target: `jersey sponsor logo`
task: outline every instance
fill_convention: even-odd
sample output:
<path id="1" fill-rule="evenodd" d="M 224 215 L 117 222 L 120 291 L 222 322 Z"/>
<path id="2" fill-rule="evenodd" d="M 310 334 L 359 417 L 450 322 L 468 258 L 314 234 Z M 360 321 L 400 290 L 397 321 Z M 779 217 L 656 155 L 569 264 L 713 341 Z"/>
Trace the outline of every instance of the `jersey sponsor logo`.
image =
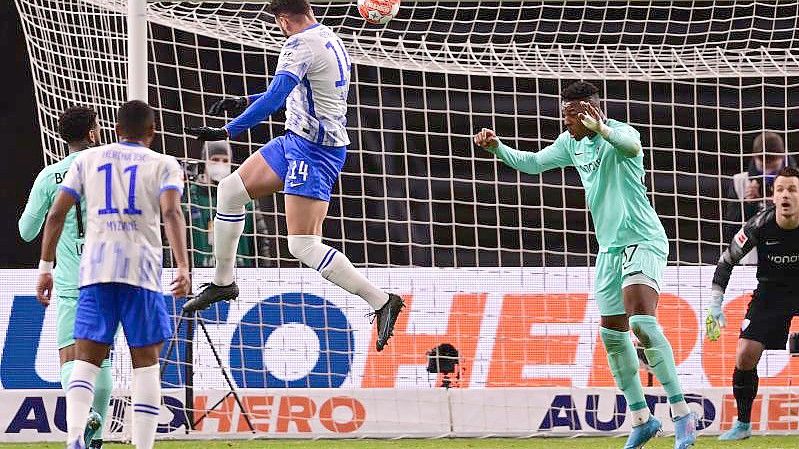
<path id="1" fill-rule="evenodd" d="M 735 242 L 737 242 L 739 246 L 743 247 L 746 243 L 748 240 L 748 238 L 743 228 L 736 233 L 734 238 Z"/>
<path id="2" fill-rule="evenodd" d="M 778 255 L 768 254 L 767 257 L 772 263 L 777 264 L 791 264 L 799 262 L 799 254 L 785 255 Z"/>
<path id="3" fill-rule="evenodd" d="M 778 241 L 767 241 L 766 240 L 765 245 L 770 246 L 775 245 L 779 243 Z"/>
<path id="4" fill-rule="evenodd" d="M 587 164 L 576 166 L 577 169 L 584 172 L 590 173 L 596 171 L 599 167 L 601 163 L 601 157 L 600 157 L 595 160 Z"/>

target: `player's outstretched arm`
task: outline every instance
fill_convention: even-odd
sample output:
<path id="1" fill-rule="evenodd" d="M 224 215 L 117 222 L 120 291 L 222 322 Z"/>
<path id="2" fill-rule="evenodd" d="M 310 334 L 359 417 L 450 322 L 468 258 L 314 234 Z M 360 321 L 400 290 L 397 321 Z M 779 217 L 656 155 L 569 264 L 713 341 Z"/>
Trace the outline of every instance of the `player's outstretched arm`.
<path id="1" fill-rule="evenodd" d="M 480 132 L 476 133 L 473 138 L 475 144 L 487 151 L 494 154 L 507 165 L 520 171 L 530 174 L 538 174 L 548 170 L 567 166 L 572 163 L 564 144 L 563 139 L 559 138 L 552 144 L 537 152 L 520 151 L 503 144 L 492 129 L 483 128 Z"/>
<path id="2" fill-rule="evenodd" d="M 607 118 L 601 110 L 589 102 L 583 101 L 580 105 L 586 110 L 578 115 L 584 126 L 590 130 L 597 133 L 615 148 L 618 152 L 627 157 L 634 157 L 639 155 L 642 150 L 642 146 L 639 135 L 630 127 L 626 125 L 612 128 L 606 124 Z"/>
<path id="3" fill-rule="evenodd" d="M 164 223 L 166 236 L 171 248 L 177 268 L 177 272 L 171 286 L 171 290 L 173 297 L 178 298 L 186 297 L 191 291 L 191 286 L 186 238 L 186 229 L 185 220 L 180 203 L 181 192 L 176 189 L 166 189 L 161 193 L 160 202 L 162 217 Z"/>
<path id="4" fill-rule="evenodd" d="M 198 140 L 207 141 L 223 140 L 231 137 L 235 137 L 246 130 L 256 125 L 283 107 L 289 94 L 297 85 L 299 81 L 296 77 L 283 73 L 278 73 L 273 78 L 267 91 L 247 106 L 243 113 L 222 128 L 202 127 L 189 127 L 184 130 L 189 134 L 196 136 Z M 210 109 L 208 113 L 214 113 Z M 211 106 L 216 106 L 219 102 Z"/>
<path id="5" fill-rule="evenodd" d="M 37 285 L 37 299 L 45 306 L 49 305 L 51 297 L 53 284 L 52 271 L 54 261 L 57 243 L 63 230 L 66 216 L 70 208 L 74 206 L 79 199 L 67 192 L 61 191 L 52 206 L 46 220 L 43 236 L 39 268 L 39 279 Z"/>

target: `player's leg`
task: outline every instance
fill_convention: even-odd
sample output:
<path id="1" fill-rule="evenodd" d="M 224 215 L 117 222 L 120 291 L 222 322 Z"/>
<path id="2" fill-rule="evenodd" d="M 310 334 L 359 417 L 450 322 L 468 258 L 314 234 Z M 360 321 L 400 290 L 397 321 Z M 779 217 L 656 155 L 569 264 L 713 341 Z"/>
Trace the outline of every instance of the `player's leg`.
<path id="1" fill-rule="evenodd" d="M 787 343 L 791 321 L 793 317 L 793 305 L 780 295 L 758 289 L 754 293 L 748 307 L 743 326 L 739 336 L 736 357 L 736 365 L 733 375 L 732 384 L 738 412 L 737 418 L 730 430 L 721 435 L 718 439 L 729 440 L 739 440 L 751 437 L 751 415 L 752 405 L 756 397 L 759 383 L 757 367 L 764 349 L 784 349 Z"/>
<path id="2" fill-rule="evenodd" d="M 633 428 L 624 448 L 638 448 L 655 436 L 661 427 L 660 422 L 652 416 L 646 402 L 638 372 L 639 368 L 638 356 L 629 334 L 627 318 L 621 294 L 621 255 L 613 253 L 600 253 L 597 257 L 595 272 L 595 296 L 601 316 L 600 336 L 606 349 L 609 366 L 617 385 L 624 395 L 631 413 Z"/>
<path id="3" fill-rule="evenodd" d="M 118 310 L 113 300 L 114 290 L 112 284 L 97 284 L 82 288 L 79 295 L 78 304 L 74 322 L 75 358 L 67 390 L 67 443 L 74 448 L 86 446 L 83 437 L 91 406 L 94 401 L 96 383 L 103 362 L 107 357 L 118 323 Z"/>
<path id="4" fill-rule="evenodd" d="M 361 297 L 375 310 L 378 334 L 376 344 L 377 350 L 381 351 L 391 336 L 395 322 L 404 304 L 401 298 L 397 295 L 387 293 L 379 289 L 357 270 L 345 255 L 322 242 L 321 234 L 323 221 L 327 214 L 328 202 L 321 200 L 287 193 L 285 200 L 289 250 L 291 254 L 304 264 L 317 270 L 324 278 L 351 293 Z"/>
<path id="5" fill-rule="evenodd" d="M 742 440 L 751 436 L 751 414 L 752 406 L 757 395 L 759 380 L 757 373 L 757 365 L 766 346 L 762 343 L 742 336 L 738 341 L 736 356 L 736 364 L 732 378 L 733 393 L 736 400 L 737 410 L 737 418 L 728 431 L 719 436 L 719 440 Z"/>
<path id="6" fill-rule="evenodd" d="M 59 296 L 57 302 L 57 312 L 56 331 L 60 362 L 60 375 L 62 387 L 66 393 L 74 364 L 75 352 L 74 327 L 78 298 Z M 102 446 L 102 437 L 103 427 L 107 414 L 113 383 L 111 373 L 111 366 L 110 359 L 106 358 L 102 363 L 100 371 L 95 381 L 94 390 L 94 400 L 92 404 L 92 410 L 87 420 L 84 432 L 84 440 L 87 447 L 98 448 Z"/>
<path id="7" fill-rule="evenodd" d="M 217 187 L 217 198 L 216 215 L 214 219 L 214 242 L 213 249 L 215 261 L 214 281 L 205 289 L 184 305 L 184 310 L 191 311 L 203 309 L 218 301 L 235 299 L 238 295 L 238 288 L 235 283 L 234 273 L 236 254 L 240 237 L 244 230 L 246 205 L 252 199 L 270 195 L 282 189 L 286 170 L 286 163 L 283 154 L 283 136 L 270 141 L 256 153 L 252 154 L 236 171 L 222 180 Z"/>
<path id="8" fill-rule="evenodd" d="M 322 242 L 322 226 L 327 214 L 331 193 L 345 161 L 346 147 L 320 147 L 292 134 L 287 134 L 284 144 L 285 157 L 288 164 L 284 187 L 289 252 L 304 264 L 315 269 L 326 279 L 351 293 L 359 296 L 367 302 L 375 312 L 378 333 L 376 341 L 376 350 L 381 351 L 392 334 L 394 324 L 404 304 L 398 295 L 386 293 L 375 286 L 357 270 L 346 256 Z"/>
<path id="9" fill-rule="evenodd" d="M 678 375 L 671 345 L 665 336 L 655 316 L 659 295 L 659 287 L 666 262 L 666 257 L 651 249 L 634 245 L 625 249 L 622 271 L 623 280 L 622 285 L 625 308 L 629 317 L 630 326 L 643 347 L 649 365 L 666 392 L 675 425 L 675 449 L 682 449 L 692 446 L 696 439 L 695 418 L 686 402 Z"/>
<path id="10" fill-rule="evenodd" d="M 171 338 L 173 330 L 172 321 L 167 311 L 164 298 L 161 293 L 133 286 L 120 284 L 120 302 L 122 326 L 130 349 L 133 368 L 131 401 L 133 410 L 132 427 L 132 441 L 137 449 L 149 449 L 153 447 L 161 405 L 161 388 L 159 364 L 159 356 L 164 341 Z"/>

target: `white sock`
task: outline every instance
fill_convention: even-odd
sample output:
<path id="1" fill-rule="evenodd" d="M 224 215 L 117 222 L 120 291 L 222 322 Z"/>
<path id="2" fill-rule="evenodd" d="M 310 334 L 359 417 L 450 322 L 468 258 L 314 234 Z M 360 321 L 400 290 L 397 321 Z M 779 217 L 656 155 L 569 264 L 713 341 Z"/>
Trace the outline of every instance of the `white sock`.
<path id="1" fill-rule="evenodd" d="M 651 413 L 649 407 L 645 407 L 638 410 L 631 411 L 632 419 L 632 426 L 634 427 L 645 423 L 650 419 Z"/>
<path id="2" fill-rule="evenodd" d="M 684 401 L 677 402 L 670 404 L 673 419 L 677 419 L 689 414 L 691 411 L 687 403 L 683 400 Z"/>
<path id="3" fill-rule="evenodd" d="M 91 405 L 94 399 L 94 382 L 101 368 L 88 362 L 77 360 L 74 363 L 72 373 L 68 385 L 66 398 L 67 440 L 68 444 L 78 440 L 83 444 L 83 435 L 90 410 Z"/>
<path id="4" fill-rule="evenodd" d="M 132 407 L 133 411 L 132 428 L 132 441 L 137 449 L 152 449 L 160 413 L 161 399 L 159 364 L 146 367 L 133 369 Z"/>
<path id="5" fill-rule="evenodd" d="M 217 207 L 214 221 L 213 244 L 213 250 L 216 262 L 213 284 L 220 286 L 225 286 L 234 282 L 234 268 L 239 239 L 244 229 L 245 221 L 245 206 L 251 199 L 238 172 L 234 172 L 219 183 L 217 190 Z"/>
<path id="6" fill-rule="evenodd" d="M 355 268 L 345 255 L 322 243 L 320 236 L 312 235 L 288 235 L 289 252 L 304 264 L 319 271 L 324 278 L 353 294 L 360 296 L 376 311 L 388 302 L 388 294 L 377 288 Z"/>

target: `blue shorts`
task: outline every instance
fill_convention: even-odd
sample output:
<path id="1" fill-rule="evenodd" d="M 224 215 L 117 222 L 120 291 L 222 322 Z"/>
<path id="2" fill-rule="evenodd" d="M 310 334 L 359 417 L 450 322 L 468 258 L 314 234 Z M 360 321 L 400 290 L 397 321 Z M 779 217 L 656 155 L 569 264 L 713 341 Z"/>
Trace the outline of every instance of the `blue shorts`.
<path id="1" fill-rule="evenodd" d="M 271 140 L 259 150 L 261 154 L 269 165 L 284 182 L 284 193 L 318 199 L 329 202 L 334 185 L 337 180 L 346 159 L 346 146 L 336 147 L 318 145 L 303 138 L 288 130 L 285 135 Z"/>
<path id="2" fill-rule="evenodd" d="M 121 322 L 129 347 L 135 348 L 147 346 L 162 342 L 172 337 L 172 320 L 167 312 L 164 296 L 159 292 L 121 283 L 99 283 L 80 288 L 74 330 L 74 339 L 82 339 L 110 345 L 113 343 L 115 332 Z"/>

